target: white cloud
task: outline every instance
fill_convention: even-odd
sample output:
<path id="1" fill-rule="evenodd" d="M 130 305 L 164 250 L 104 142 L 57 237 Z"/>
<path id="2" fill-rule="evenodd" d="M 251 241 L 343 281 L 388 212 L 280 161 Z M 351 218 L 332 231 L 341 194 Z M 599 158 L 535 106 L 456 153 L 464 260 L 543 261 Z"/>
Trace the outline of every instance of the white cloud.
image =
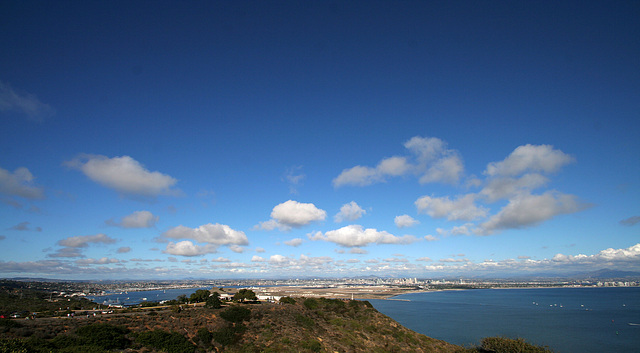
<path id="1" fill-rule="evenodd" d="M 59 249 L 54 253 L 47 255 L 48 257 L 59 258 L 66 258 L 83 257 L 83 255 L 81 249 L 76 247 L 64 247 Z"/>
<path id="2" fill-rule="evenodd" d="M 479 192 L 482 196 L 486 197 L 487 201 L 492 202 L 502 199 L 507 199 L 517 195 L 520 193 L 530 191 L 543 186 L 549 182 L 548 178 L 542 175 L 534 173 L 528 173 L 519 178 L 505 177 L 499 177 L 490 179 L 487 185 Z"/>
<path id="3" fill-rule="evenodd" d="M 208 244 L 200 246 L 195 244 L 190 241 L 186 240 L 175 243 L 171 242 L 168 243 L 166 248 L 163 252 L 171 255 L 186 256 L 197 256 L 216 252 L 216 246 L 213 244 Z"/>
<path id="4" fill-rule="evenodd" d="M 303 239 L 299 238 L 295 238 L 288 241 L 285 241 L 284 244 L 294 247 L 298 247 L 299 246 L 303 243 Z"/>
<path id="5" fill-rule="evenodd" d="M 417 258 L 416 261 L 430 262 L 433 261 L 431 258 L 427 257 L 419 257 L 421 258 Z"/>
<path id="6" fill-rule="evenodd" d="M 351 202 L 342 206 L 339 213 L 334 216 L 335 222 L 342 222 L 347 220 L 350 221 L 354 221 L 360 218 L 365 214 L 366 214 L 366 210 L 362 209 L 355 201 L 351 201 Z"/>
<path id="7" fill-rule="evenodd" d="M 488 164 L 485 174 L 492 176 L 513 176 L 521 174 L 528 171 L 550 173 L 557 171 L 563 166 L 574 161 L 573 157 L 559 150 L 554 149 L 552 145 L 535 145 L 527 144 L 516 148 L 507 158 L 500 162 L 495 162 Z"/>
<path id="8" fill-rule="evenodd" d="M 109 264 L 120 263 L 120 261 L 116 259 L 112 258 L 103 257 L 99 259 L 81 259 L 74 261 L 79 265 L 104 265 Z"/>
<path id="9" fill-rule="evenodd" d="M 8 84 L 0 81 L 0 112 L 9 111 L 14 111 L 25 115 L 30 120 L 38 122 L 42 122 L 45 118 L 54 114 L 54 110 L 51 106 L 40 101 L 35 95 L 24 92 L 17 92 Z"/>
<path id="10" fill-rule="evenodd" d="M 63 239 L 57 242 L 57 244 L 65 247 L 74 248 L 82 248 L 86 247 L 91 243 L 95 243 L 112 244 L 116 242 L 116 240 L 102 233 L 94 235 L 80 236 L 74 236 Z"/>
<path id="11" fill-rule="evenodd" d="M 375 229 L 363 229 L 363 227 L 359 225 L 349 225 L 336 230 L 328 231 L 323 235 L 320 231 L 309 237 L 313 240 L 323 240 L 333 242 L 339 245 L 347 247 L 360 247 L 375 243 L 378 244 L 406 244 L 414 242 L 417 240 L 415 237 L 407 235 L 400 237 L 391 234 L 385 231 L 378 231 Z"/>
<path id="12" fill-rule="evenodd" d="M 253 257 L 252 255 L 251 262 L 264 262 L 266 261 L 263 257 L 255 255 Z"/>
<path id="13" fill-rule="evenodd" d="M 346 185 L 365 186 L 380 182 L 384 182 L 390 177 L 403 176 L 410 173 L 422 174 L 419 179 L 420 183 L 440 182 L 449 183 L 457 183 L 464 169 L 461 159 L 457 151 L 446 148 L 446 143 L 438 138 L 434 138 L 415 136 L 404 144 L 412 155 L 406 156 L 398 156 L 382 159 L 375 168 L 360 165 L 343 170 L 332 182 L 335 188 Z M 409 159 L 414 158 L 413 164 Z"/>
<path id="14" fill-rule="evenodd" d="M 449 220 L 462 220 L 467 221 L 485 217 L 489 211 L 485 208 L 476 206 L 475 203 L 476 194 L 468 194 L 460 197 L 452 201 L 447 197 L 436 198 L 438 197 L 423 196 L 416 200 L 415 202 L 418 212 L 425 213 L 434 218 L 442 218 L 446 217 Z"/>
<path id="15" fill-rule="evenodd" d="M 271 220 L 265 222 L 261 222 L 256 228 L 271 230 L 278 228 L 282 230 L 289 230 L 292 228 L 298 228 L 309 224 L 316 221 L 323 221 L 326 217 L 326 211 L 318 208 L 313 203 L 302 203 L 291 200 L 286 201 L 286 202 L 276 205 L 271 212 Z"/>
<path id="16" fill-rule="evenodd" d="M 460 177 L 464 170 L 464 167 L 461 158 L 455 153 L 451 153 L 450 155 L 444 156 L 430 165 L 427 170 L 419 180 L 421 184 L 436 182 L 440 182 L 454 184 L 459 182 Z"/>
<path id="17" fill-rule="evenodd" d="M 24 167 L 17 168 L 13 173 L 0 167 L 0 193 L 7 194 L 7 195 L 16 196 L 28 199 L 40 199 L 44 198 L 44 193 L 43 188 L 34 184 L 35 178 L 28 169 Z"/>
<path id="18" fill-rule="evenodd" d="M 393 157 L 387 158 L 380 161 L 376 168 L 377 175 L 386 176 L 400 176 L 404 175 L 407 171 L 411 170 L 412 166 L 408 163 L 406 157 L 399 157 L 395 156 Z"/>
<path id="19" fill-rule="evenodd" d="M 226 225 L 220 224 L 213 224 L 209 223 L 196 228 L 190 228 L 181 225 L 168 230 L 163 235 L 164 238 L 179 239 L 190 239 L 198 242 L 219 245 L 248 245 L 248 239 L 244 232 L 235 230 Z"/>
<path id="20" fill-rule="evenodd" d="M 287 265 L 291 263 L 291 260 L 287 257 L 282 255 L 276 254 L 277 255 L 272 255 L 269 260 L 269 263 L 273 265 L 282 266 Z"/>
<path id="21" fill-rule="evenodd" d="M 410 227 L 416 225 L 420 223 L 418 220 L 416 220 L 410 216 L 405 214 L 405 215 L 396 216 L 394 219 L 394 222 L 397 227 L 400 228 Z"/>
<path id="22" fill-rule="evenodd" d="M 121 247 L 117 249 L 117 253 L 129 253 L 131 251 L 131 247 Z"/>
<path id="23" fill-rule="evenodd" d="M 534 195 L 526 193 L 521 194 L 515 197 L 495 215 L 491 217 L 485 222 L 481 224 L 475 232 L 481 235 L 488 235 L 493 233 L 498 230 L 523 228 L 533 226 L 550 219 L 558 215 L 579 212 L 590 205 L 580 203 L 574 195 L 563 194 L 551 191 L 547 191 L 541 195 Z"/>
<path id="24" fill-rule="evenodd" d="M 350 255 L 351 254 L 367 254 L 370 253 L 366 250 L 361 248 L 355 247 L 354 247 L 349 250 Z"/>
<path id="25" fill-rule="evenodd" d="M 159 220 L 159 216 L 154 216 L 151 212 L 147 211 L 135 211 L 135 212 L 122 218 L 121 222 L 116 222 L 112 220 L 108 220 L 104 223 L 108 223 L 106 224 L 125 228 L 149 228 L 154 227 L 156 222 Z"/>
<path id="26" fill-rule="evenodd" d="M 235 245 L 230 245 L 229 248 L 232 251 L 236 253 L 243 253 L 245 249 L 243 247 L 233 244 Z"/>
<path id="27" fill-rule="evenodd" d="M 432 235 L 428 235 L 424 236 L 424 238 L 426 241 L 437 241 L 438 239 L 438 238 Z"/>
<path id="28" fill-rule="evenodd" d="M 263 253 L 267 251 L 265 249 L 261 247 L 258 247 L 254 250 L 258 253 Z"/>
<path id="29" fill-rule="evenodd" d="M 122 194 L 152 197 L 163 195 L 177 195 L 181 192 L 171 188 L 177 183 L 177 179 L 157 171 L 151 172 L 145 168 L 142 164 L 128 156 L 116 157 L 110 158 L 100 155 L 81 155 L 73 160 L 65 163 L 69 167 L 82 171 L 89 179 L 102 185 L 115 190 Z"/>
<path id="30" fill-rule="evenodd" d="M 221 257 L 217 257 L 219 258 L 215 258 L 210 261 L 214 262 L 218 262 L 223 263 L 231 262 L 231 260 L 227 258 Z"/>
<path id="31" fill-rule="evenodd" d="M 381 177 L 376 170 L 376 169 L 368 167 L 361 166 L 357 166 L 343 170 L 338 177 L 334 178 L 332 182 L 335 187 L 339 187 L 345 185 L 366 186 L 381 181 Z"/>

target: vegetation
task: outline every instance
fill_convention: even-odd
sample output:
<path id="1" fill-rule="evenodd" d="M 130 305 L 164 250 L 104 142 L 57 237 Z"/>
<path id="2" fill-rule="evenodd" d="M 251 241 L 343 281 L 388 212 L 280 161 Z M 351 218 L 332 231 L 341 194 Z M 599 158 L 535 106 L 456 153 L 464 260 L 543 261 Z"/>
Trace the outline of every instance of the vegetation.
<path id="1" fill-rule="evenodd" d="M 232 297 L 233 301 L 239 302 L 243 302 L 247 300 L 249 301 L 253 301 L 257 300 L 257 298 L 255 294 L 252 290 L 246 289 L 241 289 Z"/>
<path id="2" fill-rule="evenodd" d="M 481 345 L 477 347 L 468 350 L 468 352 L 481 352 L 504 353 L 547 353 L 552 352 L 548 348 L 531 344 L 521 338 L 515 339 L 511 339 L 503 337 L 489 337 L 481 340 Z"/>
<path id="3" fill-rule="evenodd" d="M 220 296 L 218 292 L 213 292 L 212 295 L 207 298 L 205 305 L 206 308 L 211 309 L 218 309 L 222 307 L 222 303 L 220 299 Z"/>
<path id="4" fill-rule="evenodd" d="M 218 292 L 197 291 L 189 297 L 178 298 L 172 307 L 156 308 L 151 312 L 140 309 L 128 309 L 112 314 L 92 316 L 79 315 L 75 318 L 42 318 L 34 320 L 0 319 L 0 352 L 82 352 L 95 353 L 118 352 L 188 352 L 364 352 L 452 352 L 469 353 L 492 352 L 498 353 L 517 352 L 528 353 L 551 352 L 546 348 L 533 345 L 521 340 L 496 337 L 483 339 L 480 346 L 469 348 L 460 347 L 413 332 L 375 310 L 369 302 L 319 298 L 298 298 L 282 297 L 279 304 L 244 305 L 232 302 L 222 307 Z M 255 300 L 255 293 L 245 289 L 236 299 L 240 302 Z M 178 303 L 197 300 L 206 302 L 204 306 L 186 306 Z"/>

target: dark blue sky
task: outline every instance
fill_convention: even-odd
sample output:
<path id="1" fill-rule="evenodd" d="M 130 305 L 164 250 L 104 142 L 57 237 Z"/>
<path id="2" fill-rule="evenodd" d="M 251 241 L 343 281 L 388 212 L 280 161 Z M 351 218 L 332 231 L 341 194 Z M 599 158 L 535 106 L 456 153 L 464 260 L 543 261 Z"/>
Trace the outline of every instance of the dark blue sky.
<path id="1" fill-rule="evenodd" d="M 142 275 L 163 277 L 176 272 L 257 276 L 263 273 L 381 273 L 421 275 L 493 270 L 491 258 L 509 271 L 530 271 L 562 265 L 616 266 L 639 269 L 638 244 L 640 68 L 640 3 L 636 1 L 435 2 L 417 1 L 320 2 L 270 1 L 245 2 L 197 1 L 186 3 L 167 1 L 5 1 L 0 4 L 0 206 L 0 241 L 6 250 L 0 272 L 59 276 L 41 269 L 52 261 L 71 272 L 114 277 L 124 269 L 139 269 Z M 628 253 L 614 263 L 604 262 L 602 250 L 628 249 Z M 12 251 L 26 245 L 39 248 L 35 254 Z M 488 165 L 502 161 L 500 170 L 492 175 Z"/>

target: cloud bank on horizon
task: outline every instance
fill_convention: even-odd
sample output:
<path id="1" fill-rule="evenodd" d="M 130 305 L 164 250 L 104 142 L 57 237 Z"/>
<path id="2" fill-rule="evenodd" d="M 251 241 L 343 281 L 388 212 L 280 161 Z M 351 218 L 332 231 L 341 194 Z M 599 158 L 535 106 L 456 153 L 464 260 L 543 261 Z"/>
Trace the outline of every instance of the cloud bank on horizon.
<path id="1" fill-rule="evenodd" d="M 640 121 L 640 78 L 636 58 L 640 57 L 638 3 L 616 1 L 604 4 L 568 1 L 552 8 L 543 3 L 513 3 L 487 7 L 425 2 L 397 3 L 386 2 L 323 4 L 258 2 L 254 3 L 155 4 L 152 12 L 138 4 L 47 4 L 26 0 L 0 13 L 1 39 L 0 136 L 0 277 L 102 278 L 267 277 L 386 275 L 416 277 L 579 273 L 606 268 L 640 272 L 640 165 L 638 161 Z M 52 53 L 50 43 L 65 42 Z"/>

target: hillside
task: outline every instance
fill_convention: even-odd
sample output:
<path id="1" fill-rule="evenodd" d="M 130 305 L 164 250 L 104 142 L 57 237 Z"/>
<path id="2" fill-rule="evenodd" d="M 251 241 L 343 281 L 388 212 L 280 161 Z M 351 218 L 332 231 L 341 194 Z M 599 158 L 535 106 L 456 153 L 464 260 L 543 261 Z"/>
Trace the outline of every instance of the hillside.
<path id="1" fill-rule="evenodd" d="M 413 332 L 375 310 L 368 302 L 334 300 L 321 298 L 292 300 L 290 304 L 234 304 L 218 309 L 208 309 L 201 307 L 192 307 L 181 311 L 169 310 L 142 312 L 133 312 L 92 317 L 80 316 L 73 318 L 49 318 L 3 322 L 0 337 L 14 340 L 4 340 L 5 351 L 22 347 L 28 351 L 101 351 L 94 346 L 105 348 L 105 342 L 100 343 L 100 337 L 110 337 L 108 342 L 123 342 L 117 346 L 107 346 L 118 351 L 137 352 L 154 352 L 158 351 L 179 352 L 404 352 L 450 352 L 459 350 L 457 346 Z"/>

